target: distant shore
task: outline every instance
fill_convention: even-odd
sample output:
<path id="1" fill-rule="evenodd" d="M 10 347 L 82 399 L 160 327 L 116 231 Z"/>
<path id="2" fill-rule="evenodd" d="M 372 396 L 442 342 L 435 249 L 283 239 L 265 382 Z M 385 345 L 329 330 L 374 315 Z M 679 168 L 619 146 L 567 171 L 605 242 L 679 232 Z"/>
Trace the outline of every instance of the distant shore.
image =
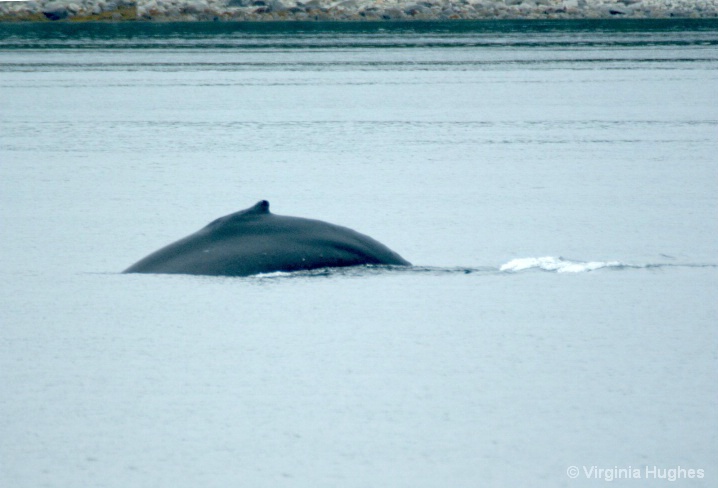
<path id="1" fill-rule="evenodd" d="M 139 0 L 27 0 L 27 1 L 0 1 L 0 22 L 55 21 L 156 21 L 160 22 L 179 21 L 376 21 L 514 19 L 559 19 L 646 18 L 650 19 L 671 18 L 718 18 L 718 0 Z"/>

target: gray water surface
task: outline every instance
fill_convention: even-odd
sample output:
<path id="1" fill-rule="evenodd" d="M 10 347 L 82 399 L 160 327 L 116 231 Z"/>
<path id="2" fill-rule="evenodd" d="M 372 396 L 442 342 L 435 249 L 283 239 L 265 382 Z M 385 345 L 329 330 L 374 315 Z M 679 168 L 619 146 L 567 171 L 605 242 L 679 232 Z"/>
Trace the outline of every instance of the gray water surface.
<path id="1" fill-rule="evenodd" d="M 718 26 L 710 23 L 474 23 L 384 26 L 235 26 L 195 25 L 77 27 L 1 26 L 0 39 L 0 486 L 276 487 L 603 486 L 618 468 L 638 469 L 642 479 L 614 481 L 639 486 L 714 486 L 717 478 L 718 286 Z M 274 213 L 316 218 L 351 227 L 388 245 L 417 266 L 407 270 L 372 268 L 235 278 L 123 275 L 118 272 L 161 246 L 265 198 Z M 700 477 L 670 481 L 660 472 L 677 468 L 703 470 Z"/>

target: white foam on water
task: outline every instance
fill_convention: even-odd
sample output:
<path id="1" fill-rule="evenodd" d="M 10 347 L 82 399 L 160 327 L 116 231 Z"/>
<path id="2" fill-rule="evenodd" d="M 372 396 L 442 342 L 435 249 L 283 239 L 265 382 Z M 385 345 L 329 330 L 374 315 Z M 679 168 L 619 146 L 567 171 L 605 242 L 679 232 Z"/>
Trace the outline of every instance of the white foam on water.
<path id="1" fill-rule="evenodd" d="M 536 257 L 520 258 L 514 259 L 500 266 L 499 271 L 514 272 L 537 268 L 546 271 L 551 271 L 561 273 L 577 273 L 591 271 L 607 267 L 622 267 L 626 265 L 618 261 L 593 261 L 585 262 L 568 260 L 560 257 L 555 257 L 548 256 L 544 257 Z"/>
<path id="2" fill-rule="evenodd" d="M 292 276 L 292 272 L 280 271 L 271 271 L 273 272 L 258 273 L 254 275 L 252 275 L 256 278 L 274 278 L 281 277 Z"/>

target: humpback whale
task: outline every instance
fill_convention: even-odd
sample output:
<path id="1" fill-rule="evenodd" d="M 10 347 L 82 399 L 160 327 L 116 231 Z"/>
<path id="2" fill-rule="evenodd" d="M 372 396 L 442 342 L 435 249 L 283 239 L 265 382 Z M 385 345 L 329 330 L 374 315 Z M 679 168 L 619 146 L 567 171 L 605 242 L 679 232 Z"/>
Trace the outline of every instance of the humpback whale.
<path id="1" fill-rule="evenodd" d="M 348 228 L 316 220 L 272 214 L 269 209 L 269 201 L 263 200 L 249 208 L 217 219 L 200 230 L 160 249 L 127 268 L 123 273 L 150 273 L 225 276 L 243 276 L 280 271 L 288 272 L 330 267 L 341 267 L 363 265 L 385 265 L 410 266 L 409 262 L 376 240 Z"/>

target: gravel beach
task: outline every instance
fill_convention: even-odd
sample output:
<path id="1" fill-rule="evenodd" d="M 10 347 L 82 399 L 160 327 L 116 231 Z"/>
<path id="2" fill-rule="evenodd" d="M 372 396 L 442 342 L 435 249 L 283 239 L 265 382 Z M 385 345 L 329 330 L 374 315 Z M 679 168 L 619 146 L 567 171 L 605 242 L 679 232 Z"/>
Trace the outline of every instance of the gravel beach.
<path id="1" fill-rule="evenodd" d="M 608 18 L 718 18 L 718 0 L 318 0 L 75 0 L 32 0 L 28 1 L 0 1 L 0 21 L 226 21 L 379 21 L 509 19 L 585 19 Z"/>

